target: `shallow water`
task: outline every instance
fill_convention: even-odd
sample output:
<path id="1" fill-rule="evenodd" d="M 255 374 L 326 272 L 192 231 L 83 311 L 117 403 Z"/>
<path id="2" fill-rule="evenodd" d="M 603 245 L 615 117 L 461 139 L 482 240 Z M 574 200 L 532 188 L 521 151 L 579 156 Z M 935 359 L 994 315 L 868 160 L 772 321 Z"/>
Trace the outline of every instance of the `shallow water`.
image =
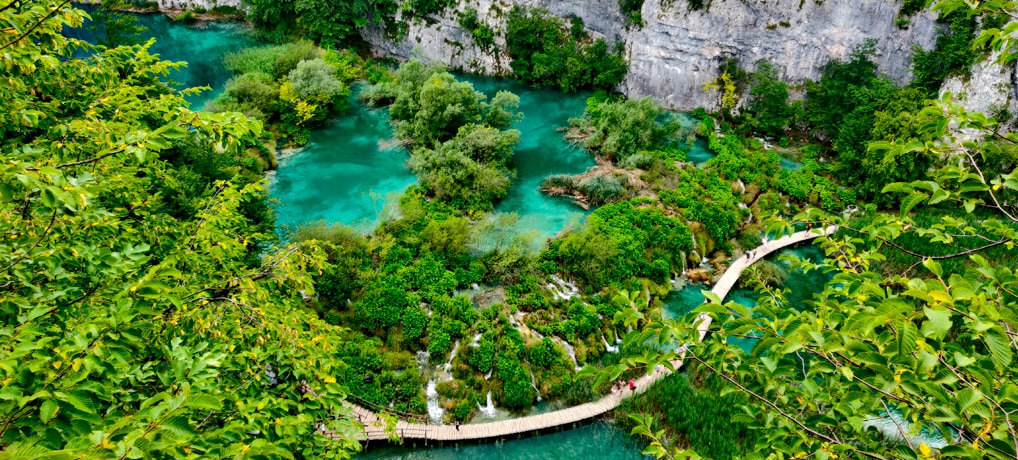
<path id="1" fill-rule="evenodd" d="M 789 270 L 788 277 L 783 287 L 791 291 L 785 296 L 789 306 L 800 310 L 808 307 L 807 302 L 812 299 L 813 293 L 818 292 L 831 277 L 827 274 L 817 270 L 806 273 L 799 269 L 790 270 L 791 263 L 780 259 L 786 256 L 792 255 L 810 260 L 817 263 L 823 260 L 823 252 L 819 247 L 811 244 L 805 243 L 770 254 L 764 259 L 778 264 Z M 711 289 L 703 284 L 688 284 L 682 289 L 672 291 L 662 299 L 664 305 L 662 316 L 667 319 L 672 319 L 684 316 L 703 302 L 704 297 L 700 291 Z M 761 295 L 750 289 L 739 287 L 730 291 L 724 302 L 733 301 L 742 305 L 753 306 Z"/>
<path id="2" fill-rule="evenodd" d="M 284 228 L 320 220 L 332 223 L 341 222 L 364 231 L 370 231 L 375 225 L 385 205 L 417 180 L 405 165 L 408 158 L 406 150 L 393 145 L 387 109 L 368 109 L 352 95 L 348 112 L 311 135 L 309 144 L 299 151 L 281 158 L 279 166 L 270 178 L 270 190 L 277 216 L 277 225 Z"/>
<path id="3" fill-rule="evenodd" d="M 467 444 L 426 448 L 421 441 L 415 445 L 409 443 L 401 447 L 391 447 L 369 448 L 354 458 L 366 460 L 397 459 L 423 459 L 446 460 L 472 459 L 499 460 L 556 460 L 605 459 L 620 460 L 649 458 L 642 455 L 642 445 L 620 428 L 604 423 L 595 423 L 570 430 L 519 439 L 480 444 Z"/>
<path id="4" fill-rule="evenodd" d="M 592 156 L 581 148 L 565 141 L 558 128 L 568 126 L 569 118 L 582 116 L 586 107 L 587 93 L 564 93 L 554 90 L 530 87 L 515 80 L 469 75 L 457 75 L 460 79 L 471 82 L 477 90 L 485 93 L 491 98 L 499 91 L 510 91 L 520 97 L 520 109 L 525 118 L 514 126 L 522 132 L 522 139 L 516 150 L 513 161 L 517 176 L 506 197 L 496 205 L 495 211 L 505 213 L 516 212 L 520 217 L 516 228 L 521 231 L 533 230 L 543 237 L 553 236 L 569 224 L 580 219 L 589 213 L 565 198 L 544 196 L 539 189 L 540 183 L 548 176 L 558 174 L 578 174 L 595 165 Z"/>
<path id="5" fill-rule="evenodd" d="M 243 23 L 232 21 L 205 22 L 192 25 L 175 23 L 163 14 L 136 14 L 139 24 L 147 29 L 142 35 L 143 41 L 154 37 L 156 41 L 149 51 L 152 54 L 159 54 L 163 59 L 173 61 L 186 61 L 188 65 L 169 74 L 168 78 L 180 84 L 179 88 L 209 86 L 213 90 L 186 97 L 191 104 L 191 108 L 197 110 L 221 92 L 231 75 L 223 66 L 223 56 L 259 44 L 253 31 Z M 81 28 L 65 30 L 65 35 L 95 43 L 96 33 L 87 29 L 90 24 L 86 22 Z M 95 8 L 85 5 L 77 5 L 89 13 Z"/>

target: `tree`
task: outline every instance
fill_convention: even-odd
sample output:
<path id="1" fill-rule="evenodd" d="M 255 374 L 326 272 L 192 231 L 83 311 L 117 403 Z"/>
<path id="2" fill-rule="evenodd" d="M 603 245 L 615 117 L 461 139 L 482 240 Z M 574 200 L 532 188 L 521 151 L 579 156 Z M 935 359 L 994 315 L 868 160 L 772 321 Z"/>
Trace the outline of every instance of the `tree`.
<path id="1" fill-rule="evenodd" d="M 150 55 L 148 45 L 103 49 L 61 36 L 61 28 L 81 26 L 83 14 L 56 1 L 35 1 L 0 9 L 0 26 L 9 32 L 0 44 L 9 66 L 0 94 L 8 109 L 0 113 L 0 155 L 3 159 L 0 199 L 0 294 L 0 441 L 6 457 L 104 457 L 347 456 L 358 447 L 350 435 L 356 426 L 345 418 L 334 374 L 343 365 L 329 352 L 335 330 L 305 309 L 303 296 L 315 293 L 307 272 L 320 268 L 323 252 L 314 244 L 265 249 L 253 258 L 251 252 L 272 239 L 243 209 L 249 200 L 265 199 L 261 184 L 232 179 L 209 183 L 195 199 L 197 212 L 171 213 L 159 191 L 165 181 L 175 181 L 182 172 L 160 157 L 186 140 L 203 146 L 210 152 L 237 157 L 256 144 L 261 125 L 237 113 L 215 114 L 189 111 L 181 94 L 170 89 L 163 78 L 174 65 Z M 318 435 L 323 428 L 337 434 L 335 439 Z"/>
<path id="2" fill-rule="evenodd" d="M 723 378 L 730 389 L 750 396 L 745 415 L 762 431 L 758 445 L 778 458 L 813 456 L 817 458 L 1015 458 L 1018 454 L 1018 385 L 1013 364 L 1018 345 L 1018 283 L 1013 266 L 1018 217 L 1012 200 L 1018 190 L 1018 177 L 1012 172 L 990 176 L 982 166 L 1002 154 L 1012 158 L 1018 135 L 1001 132 L 997 122 L 980 113 L 969 112 L 947 99 L 923 109 L 923 133 L 930 141 L 898 139 L 880 146 L 893 156 L 919 151 L 951 160 L 925 180 L 885 185 L 883 192 L 904 194 L 900 215 L 878 215 L 865 222 L 826 215 L 813 209 L 795 219 L 842 226 L 839 234 L 821 240 L 828 257 L 820 265 L 800 261 L 801 268 L 831 272 L 832 278 L 813 299 L 813 308 L 798 311 L 788 307 L 782 292 L 768 288 L 753 309 L 731 302 L 721 305 L 716 295 L 706 293 L 711 302 L 695 310 L 682 322 L 655 322 L 646 331 L 627 340 L 640 343 L 655 335 L 665 341 L 691 342 L 685 363 Z M 1003 28 L 985 33 L 981 39 L 1004 52 L 1003 60 L 1014 62 L 1013 40 L 1018 24 L 1013 21 Z M 935 6 L 945 14 L 965 7 L 984 14 L 1015 10 L 1016 2 L 974 3 L 943 0 Z M 935 226 L 922 226 L 909 214 L 919 205 L 965 211 L 943 218 Z M 709 337 L 703 343 L 688 321 L 702 313 L 714 319 Z M 652 437 L 652 450 L 659 457 L 669 456 L 648 421 L 642 418 L 638 430 Z M 900 253 L 912 259 L 912 265 L 892 272 L 886 262 L 890 253 Z M 753 336 L 757 342 L 749 352 L 727 343 L 728 336 Z M 619 319 L 632 323 L 640 316 L 626 311 Z M 653 369 L 656 359 L 629 361 Z M 978 134 L 973 141 L 958 135 L 963 131 Z"/>

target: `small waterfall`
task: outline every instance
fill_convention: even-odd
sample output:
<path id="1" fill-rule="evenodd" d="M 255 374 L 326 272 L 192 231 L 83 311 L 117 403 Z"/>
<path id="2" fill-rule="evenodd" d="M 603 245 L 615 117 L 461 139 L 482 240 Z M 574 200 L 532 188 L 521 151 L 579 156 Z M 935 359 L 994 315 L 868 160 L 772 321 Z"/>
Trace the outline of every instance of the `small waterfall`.
<path id="1" fill-rule="evenodd" d="M 485 380 L 489 380 L 491 378 L 494 368 L 494 366 L 492 366 L 492 367 L 484 377 Z"/>
<path id="2" fill-rule="evenodd" d="M 479 409 L 485 416 L 485 417 L 490 419 L 495 418 L 496 414 L 496 410 L 493 404 L 492 396 L 492 392 L 490 390 L 487 394 L 487 406 L 481 406 L 479 402 L 477 404 Z"/>
<path id="3" fill-rule="evenodd" d="M 415 356 L 415 360 L 419 367 L 423 368 L 428 362 L 430 358 L 430 354 L 426 351 L 417 351 Z"/>
<path id="4" fill-rule="evenodd" d="M 554 300 L 562 300 L 567 301 L 581 293 L 578 288 L 574 283 L 566 281 L 557 275 L 552 275 L 552 283 L 546 284 L 546 288 L 552 295 Z"/>
<path id="5" fill-rule="evenodd" d="M 578 371 L 582 369 L 578 364 L 575 355 L 575 351 L 572 345 L 563 339 L 559 338 L 560 337 L 555 337 L 563 346 L 574 365 L 575 370 Z"/>
<path id="6" fill-rule="evenodd" d="M 741 191 L 741 193 L 745 194 L 746 192 L 746 187 L 744 182 L 740 179 L 739 180 L 738 178 L 737 183 L 740 187 Z"/>
<path id="7" fill-rule="evenodd" d="M 442 418 L 444 414 L 444 410 L 440 405 L 438 399 L 438 394 L 436 390 L 436 381 L 433 379 L 428 382 L 426 389 L 427 403 L 427 408 L 429 417 L 433 423 L 442 424 Z"/>
<path id="8" fill-rule="evenodd" d="M 474 348 L 478 348 L 480 345 L 480 339 L 482 338 L 483 334 L 477 333 L 473 338 L 471 344 L 470 342 L 470 347 Z"/>
<path id="9" fill-rule="evenodd" d="M 541 394 L 540 396 L 540 391 L 537 386 L 536 383 L 536 379 L 532 371 L 533 370 L 528 369 L 529 374 L 530 374 L 532 386 L 534 389 L 537 395 L 537 400 L 538 402 L 542 401 Z"/>
<path id="10" fill-rule="evenodd" d="M 616 353 L 620 350 L 618 346 L 611 346 L 607 340 L 605 339 L 604 335 L 601 336 L 602 340 L 604 343 L 606 350 L 606 352 L 611 353 Z"/>
<path id="11" fill-rule="evenodd" d="M 460 345 L 458 339 L 455 343 L 448 360 L 443 366 L 443 369 L 448 373 L 451 369 L 451 363 L 455 357 L 457 353 L 458 349 Z"/>

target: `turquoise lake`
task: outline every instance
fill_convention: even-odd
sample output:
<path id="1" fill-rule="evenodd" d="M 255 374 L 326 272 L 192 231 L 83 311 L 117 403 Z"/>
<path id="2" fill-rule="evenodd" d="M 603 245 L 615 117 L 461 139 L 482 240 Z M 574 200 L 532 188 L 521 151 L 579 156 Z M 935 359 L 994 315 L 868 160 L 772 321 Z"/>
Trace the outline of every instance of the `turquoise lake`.
<path id="1" fill-rule="evenodd" d="M 350 111 L 312 134 L 310 144 L 300 151 L 280 158 L 280 166 L 271 180 L 280 225 L 293 225 L 320 219 L 370 228 L 388 200 L 417 180 L 405 167 L 407 152 L 392 146 L 387 110 L 367 109 L 353 99 Z M 576 174 L 595 164 L 588 154 L 562 140 L 555 128 L 565 125 L 569 117 L 582 115 L 586 95 L 532 89 L 512 81 L 471 77 L 460 77 L 474 82 L 478 89 L 492 96 L 498 90 L 507 89 L 521 96 L 521 109 L 527 117 L 516 126 L 524 133 L 515 160 L 520 172 L 508 197 L 499 204 L 495 211 L 520 213 L 518 224 L 521 230 L 532 230 L 543 236 L 551 236 L 567 224 L 588 214 L 568 201 L 541 195 L 536 186 L 549 174 Z M 598 422 L 559 432 L 489 443 L 427 448 L 410 444 L 400 447 L 372 446 L 357 457 L 367 459 L 493 459 L 563 460 L 600 458 L 623 459 L 641 459 L 643 444 L 614 425 Z M 221 63 L 224 55 L 257 44 L 249 29 L 236 23 L 213 23 L 196 26 L 177 24 L 160 15 L 139 15 L 140 22 L 150 29 L 147 35 L 158 40 L 151 50 L 168 60 L 188 62 L 189 67 L 171 74 L 170 78 L 186 86 L 211 86 L 213 91 L 187 98 L 194 108 L 199 108 L 221 90 L 230 76 Z M 94 32 L 74 29 L 66 35 L 94 41 Z"/>

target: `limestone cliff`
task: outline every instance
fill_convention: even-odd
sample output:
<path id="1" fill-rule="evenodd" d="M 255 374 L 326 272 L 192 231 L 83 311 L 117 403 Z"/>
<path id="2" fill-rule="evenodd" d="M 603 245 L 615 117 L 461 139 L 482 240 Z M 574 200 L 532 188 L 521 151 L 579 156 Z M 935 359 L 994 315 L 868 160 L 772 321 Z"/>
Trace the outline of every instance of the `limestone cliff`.
<path id="1" fill-rule="evenodd" d="M 941 95 L 951 92 L 955 101 L 969 110 L 981 112 L 996 118 L 1012 131 L 1018 124 L 1018 62 L 1003 66 L 995 62 L 997 56 L 993 55 L 973 65 L 969 76 L 963 77 L 950 77 L 944 83 L 941 89 Z"/>
<path id="2" fill-rule="evenodd" d="M 642 27 L 628 27 L 616 0 L 460 0 L 459 4 L 429 24 L 419 20 L 412 24 L 406 39 L 393 43 L 376 30 L 366 31 L 367 40 L 379 54 L 406 59 L 417 48 L 423 57 L 439 61 L 454 68 L 490 73 L 509 73 L 508 57 L 493 50 L 483 50 L 474 45 L 471 34 L 457 24 L 457 12 L 470 7 L 477 9 L 480 18 L 499 31 L 504 32 L 507 13 L 515 5 L 542 7 L 559 16 L 578 15 L 594 36 L 624 43 L 631 70 L 620 89 L 631 97 L 651 96 L 670 108 L 687 109 L 710 105 L 709 97 L 702 89 L 704 84 L 717 78 L 719 65 L 727 58 L 737 58 L 746 67 L 766 58 L 780 68 L 786 81 L 796 83 L 808 78 L 818 79 L 823 65 L 831 59 L 846 57 L 856 45 L 871 37 L 877 41 L 876 60 L 882 71 L 901 82 L 908 81 L 911 49 L 914 43 L 928 50 L 934 45 L 936 33 L 935 14 L 927 12 L 915 15 L 906 29 L 898 28 L 895 22 L 901 1 L 879 0 L 853 1 L 837 0 L 713 0 L 706 10 L 690 10 L 688 0 L 646 0 L 641 13 L 645 23 Z M 495 47 L 504 51 L 504 41 L 499 37 Z"/>

